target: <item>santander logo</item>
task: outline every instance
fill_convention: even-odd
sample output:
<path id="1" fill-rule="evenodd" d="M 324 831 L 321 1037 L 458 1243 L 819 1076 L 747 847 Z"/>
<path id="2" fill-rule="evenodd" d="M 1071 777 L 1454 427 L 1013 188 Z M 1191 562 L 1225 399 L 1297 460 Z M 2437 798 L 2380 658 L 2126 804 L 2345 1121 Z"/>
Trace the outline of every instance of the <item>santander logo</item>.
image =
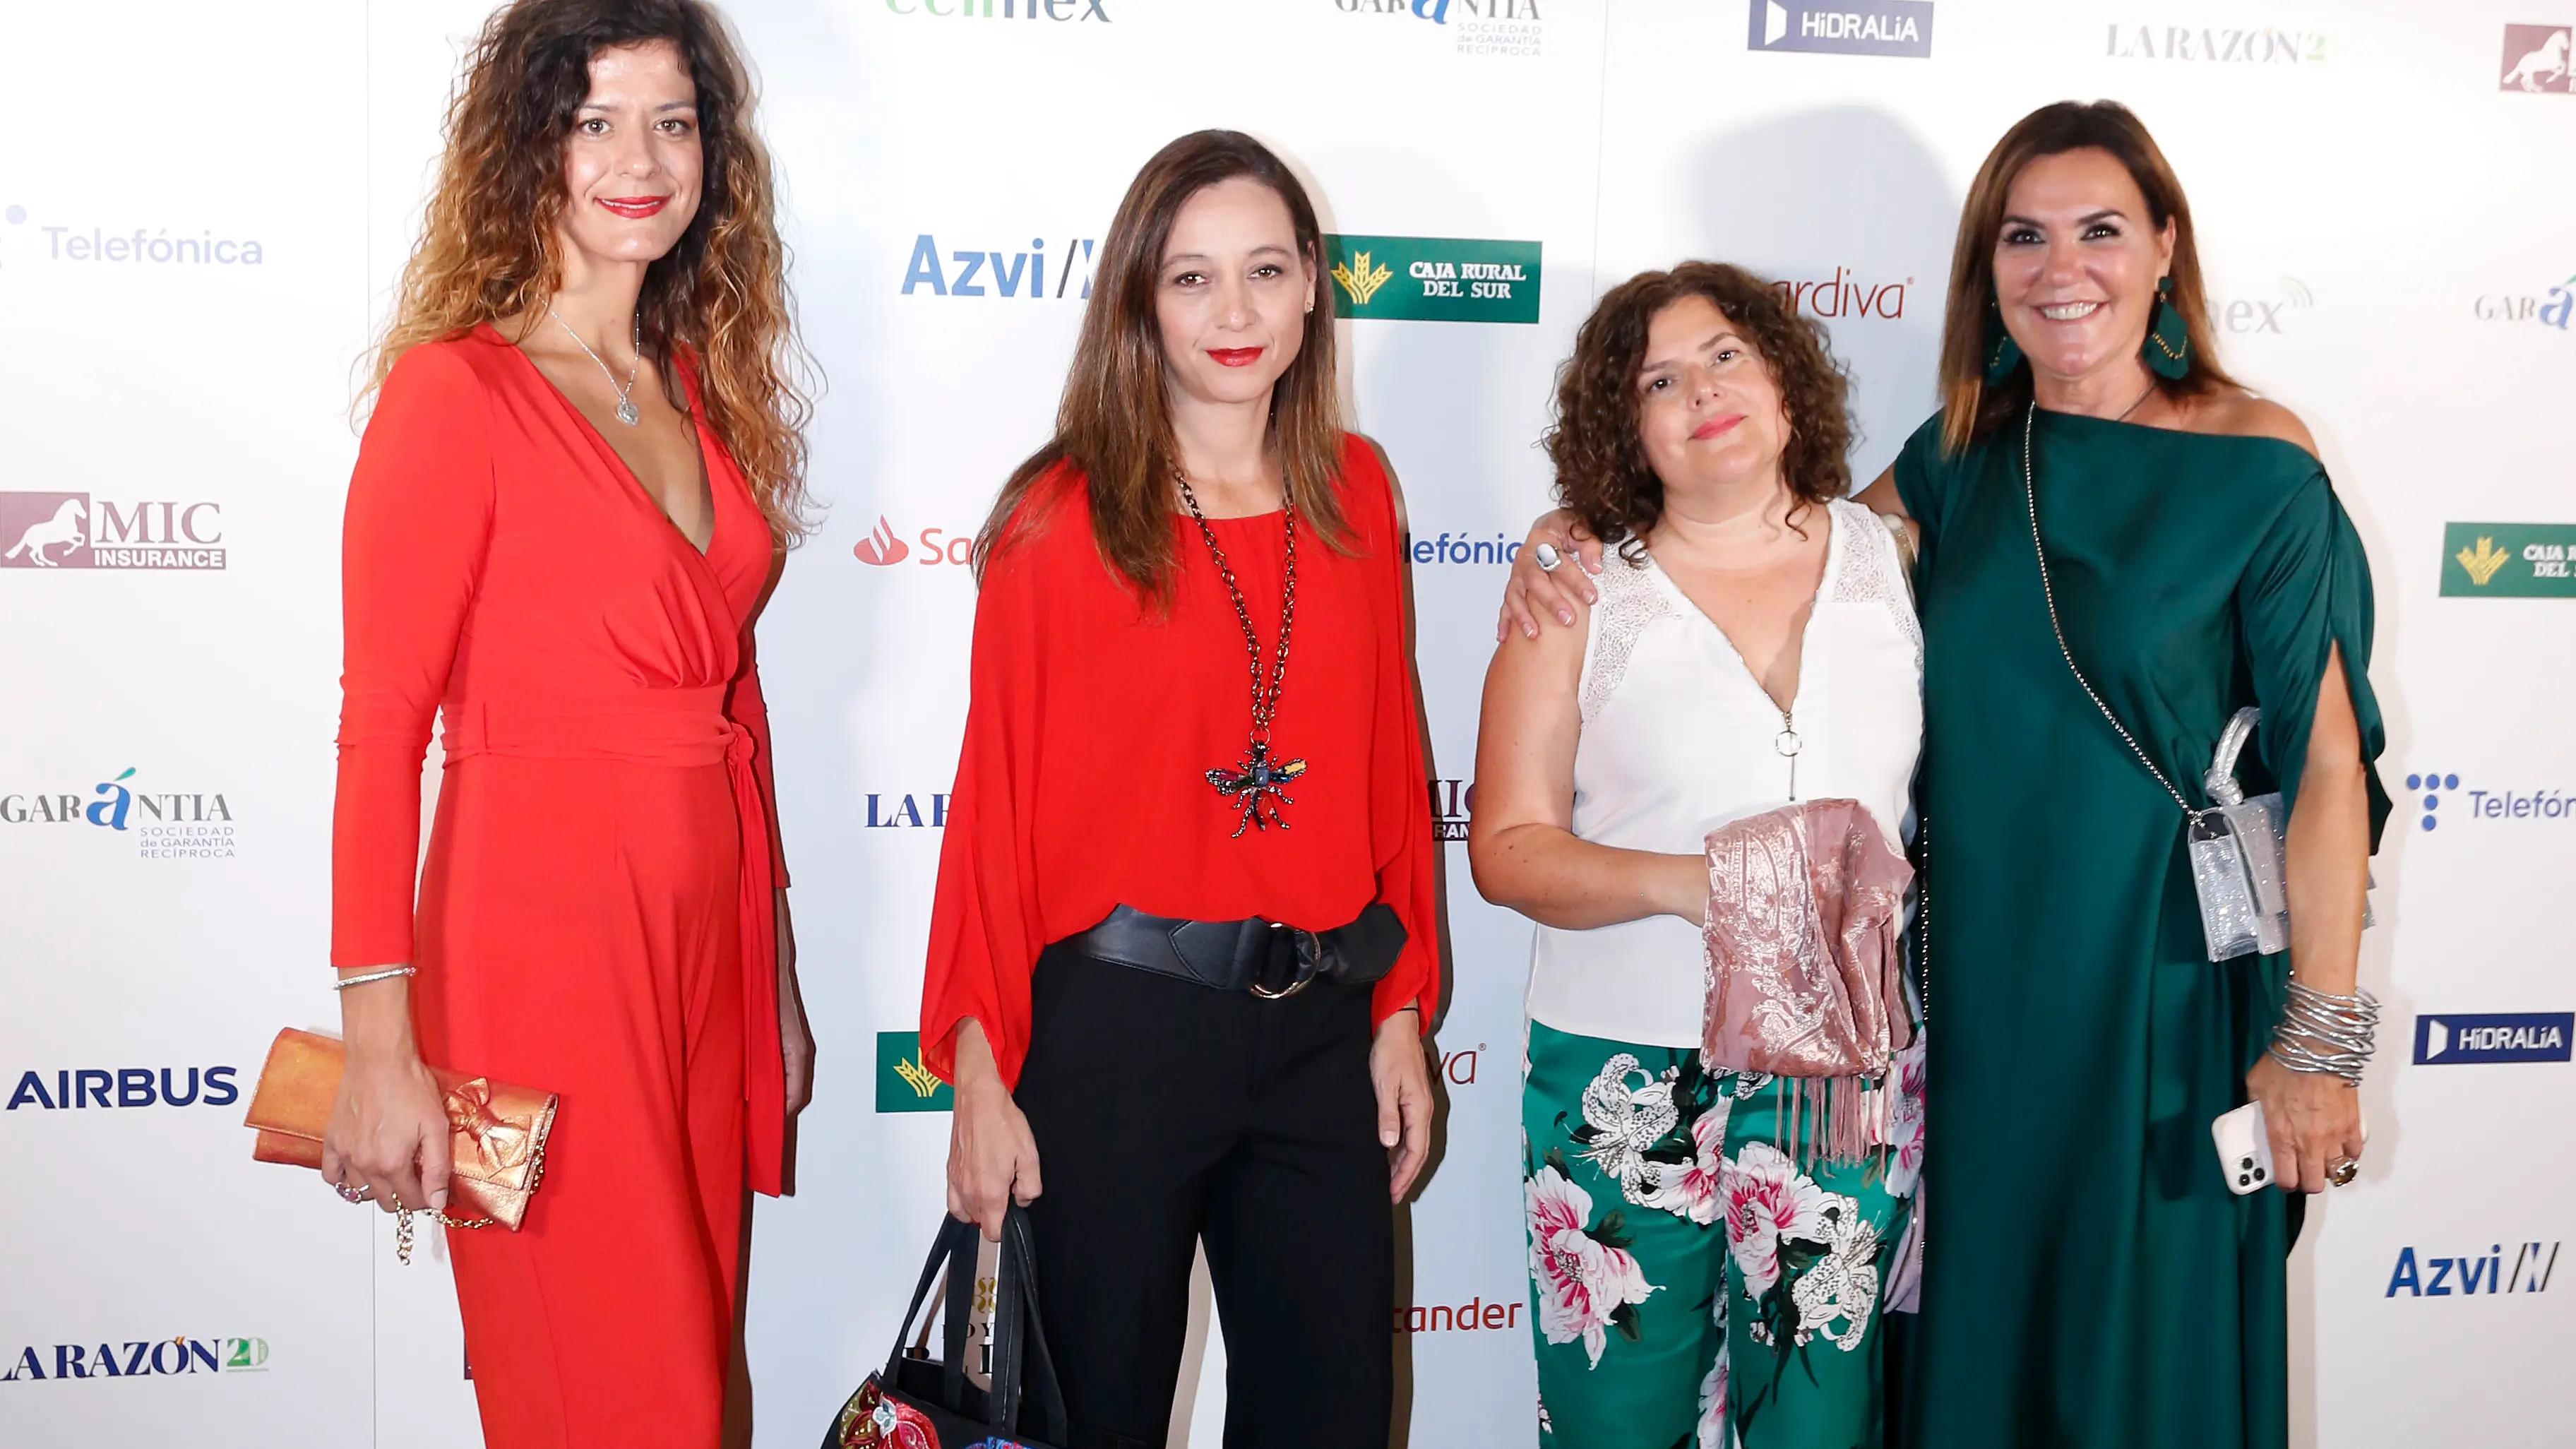
<path id="1" fill-rule="evenodd" d="M 895 535 L 888 520 L 882 514 L 874 530 L 855 545 L 854 554 L 861 563 L 877 566 L 892 565 L 905 559 L 910 551 L 908 545 Z"/>

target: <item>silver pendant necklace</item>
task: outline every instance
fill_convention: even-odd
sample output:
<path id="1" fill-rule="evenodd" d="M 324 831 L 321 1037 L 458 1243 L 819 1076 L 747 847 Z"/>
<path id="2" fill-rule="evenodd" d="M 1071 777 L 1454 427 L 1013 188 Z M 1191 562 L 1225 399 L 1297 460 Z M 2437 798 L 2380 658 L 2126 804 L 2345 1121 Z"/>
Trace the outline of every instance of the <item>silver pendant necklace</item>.
<path id="1" fill-rule="evenodd" d="M 632 393 L 640 364 L 640 313 L 633 319 L 635 360 L 623 385 L 619 385 L 613 371 L 549 305 L 549 313 L 585 353 L 600 367 L 612 386 L 619 388 L 619 399 L 613 414 L 620 423 L 631 427 L 640 424 L 640 413 L 632 401 Z"/>

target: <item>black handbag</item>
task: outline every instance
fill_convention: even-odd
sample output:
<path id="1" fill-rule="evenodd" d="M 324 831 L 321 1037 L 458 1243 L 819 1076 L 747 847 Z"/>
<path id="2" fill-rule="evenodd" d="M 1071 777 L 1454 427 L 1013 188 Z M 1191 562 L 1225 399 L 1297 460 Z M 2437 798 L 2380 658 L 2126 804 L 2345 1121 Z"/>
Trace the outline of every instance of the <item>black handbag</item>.
<path id="1" fill-rule="evenodd" d="M 1043 1336 L 1036 1294 L 1033 1238 L 1024 1211 L 1015 1204 L 1008 1211 L 1002 1238 L 991 1327 L 990 1390 L 979 1388 L 966 1377 L 968 1327 L 976 1283 L 979 1232 L 975 1224 L 947 1218 L 932 1250 L 884 1370 L 869 1376 L 835 1416 L 821 1449 L 1063 1449 L 1069 1432 L 1065 1409 Z M 935 1362 L 905 1343 L 942 1268 L 947 1269 L 943 1357 Z M 1019 1426 L 1033 1418 L 1036 1438 Z"/>

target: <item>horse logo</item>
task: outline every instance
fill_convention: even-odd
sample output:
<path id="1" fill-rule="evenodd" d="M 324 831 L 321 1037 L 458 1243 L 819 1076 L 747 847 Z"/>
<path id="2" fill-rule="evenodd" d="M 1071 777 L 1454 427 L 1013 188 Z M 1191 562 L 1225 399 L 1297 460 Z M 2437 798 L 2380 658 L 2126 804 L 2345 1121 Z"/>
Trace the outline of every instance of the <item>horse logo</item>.
<path id="1" fill-rule="evenodd" d="M 86 525 L 87 503 L 84 495 L 65 495 L 49 517 L 29 523 L 0 555 L 0 561 L 23 567 L 59 567 L 69 560 L 72 552 L 87 547 Z M 64 550 L 62 558 L 49 557 L 47 551 L 58 548 Z"/>
<path id="2" fill-rule="evenodd" d="M 2500 89 L 2530 92 L 2569 92 L 2571 88 L 2570 59 L 2572 30 L 2568 27 L 2507 25 L 2505 53 L 2509 63 L 2500 81 Z"/>

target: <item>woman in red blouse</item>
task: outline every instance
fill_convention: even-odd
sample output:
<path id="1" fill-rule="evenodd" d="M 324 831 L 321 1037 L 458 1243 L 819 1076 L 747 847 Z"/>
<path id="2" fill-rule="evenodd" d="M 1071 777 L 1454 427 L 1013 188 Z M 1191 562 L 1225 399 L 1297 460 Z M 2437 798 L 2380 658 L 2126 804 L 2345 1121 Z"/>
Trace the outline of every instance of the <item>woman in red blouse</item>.
<path id="1" fill-rule="evenodd" d="M 777 1193 L 783 1126 L 805 1096 L 810 1048 L 795 990 L 762 702 L 749 629 L 799 522 L 802 402 L 780 371 L 790 345 L 767 159 L 751 126 L 749 81 L 712 12 L 692 0 L 519 0 L 490 20 L 449 118 L 448 149 L 377 365 L 378 391 L 346 502 L 344 575 L 345 672 L 334 852 L 334 941 L 349 1054 L 322 1167 L 345 1198 L 413 1209 L 444 1207 L 451 1124 L 424 1061 L 560 1094 L 544 1175 L 520 1232 L 457 1229 L 449 1239 L 486 1445 L 709 1449 L 719 1443 L 747 1185 Z M 444 720 L 445 765 L 425 869 L 419 869 L 420 768 L 434 713 Z"/>
<path id="2" fill-rule="evenodd" d="M 983 531 L 968 722 L 941 860 L 921 1023 L 930 1066 L 957 1084 L 948 1206 L 997 1237 L 1010 1202 L 1030 1203 L 1046 1332 L 1080 1448 L 1163 1445 L 1181 1356 L 1194 1249 L 1203 1239 L 1228 1348 L 1228 1446 L 1384 1445 L 1391 1412 L 1392 1199 L 1402 1199 L 1424 1157 L 1431 1102 L 1421 1036 L 1437 996 L 1432 829 L 1405 622 L 1403 533 L 1391 484 L 1371 445 L 1339 428 L 1329 290 L 1319 278 L 1320 232 L 1304 188 L 1251 137 L 1211 130 L 1172 142 L 1140 171 L 1112 222 L 1052 441 L 1013 474 Z"/>

